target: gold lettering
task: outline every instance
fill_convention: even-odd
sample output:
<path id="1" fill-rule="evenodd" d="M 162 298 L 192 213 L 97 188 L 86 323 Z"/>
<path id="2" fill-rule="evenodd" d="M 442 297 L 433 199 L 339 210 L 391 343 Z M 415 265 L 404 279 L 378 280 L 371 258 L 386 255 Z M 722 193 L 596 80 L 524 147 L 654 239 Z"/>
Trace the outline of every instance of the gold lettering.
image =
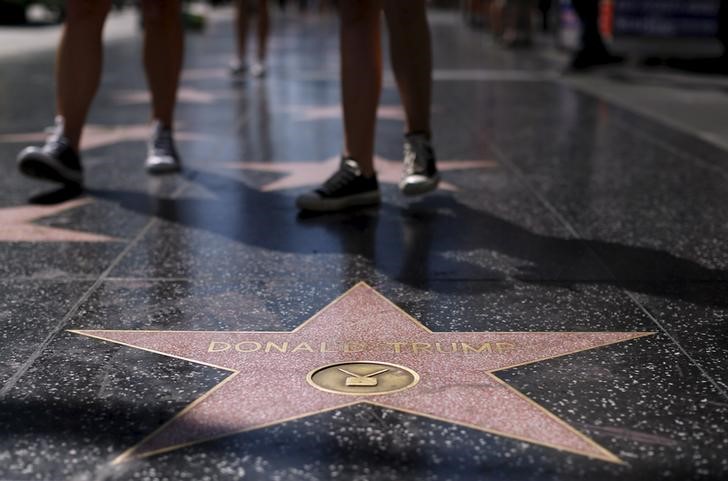
<path id="1" fill-rule="evenodd" d="M 455 342 L 451 342 L 451 344 L 452 350 L 448 351 L 443 351 L 440 342 L 435 342 L 437 352 L 444 353 L 450 353 L 457 352 L 457 343 Z"/>
<path id="2" fill-rule="evenodd" d="M 355 353 L 362 352 L 364 351 L 366 347 L 364 343 L 360 342 L 352 341 L 348 342 L 346 342 L 344 346 L 344 352 L 349 353 Z"/>
<path id="3" fill-rule="evenodd" d="M 509 351 L 515 348 L 515 345 L 511 343 L 505 342 L 496 342 L 496 352 L 501 353 Z"/>
<path id="4" fill-rule="evenodd" d="M 279 352 L 287 352 L 288 347 L 289 343 L 287 341 L 282 344 L 283 345 L 278 345 L 272 342 L 269 342 L 266 344 L 265 351 L 267 353 L 271 351 L 271 349 L 275 349 Z"/>
<path id="5" fill-rule="evenodd" d="M 484 351 L 491 352 L 491 342 L 485 342 L 477 349 L 473 347 L 467 343 L 461 341 L 462 348 L 462 352 L 466 353 L 471 352 L 481 353 Z"/>
<path id="6" fill-rule="evenodd" d="M 215 341 L 211 341 L 209 346 L 208 348 L 208 352 L 221 352 L 229 350 L 231 347 L 230 343 Z"/>
<path id="7" fill-rule="evenodd" d="M 396 342 L 392 343 L 386 343 L 393 346 L 394 348 L 394 352 L 397 353 L 401 353 L 401 346 L 405 344 L 406 343 L 400 342 Z"/>
<path id="8" fill-rule="evenodd" d="M 337 352 L 337 350 L 336 349 L 332 350 L 327 350 L 327 347 L 326 342 L 322 342 L 320 348 L 320 352 L 323 353 Z"/>
<path id="9" fill-rule="evenodd" d="M 310 352 L 314 352 L 314 351 L 311 346 L 307 343 L 303 342 L 299 344 L 291 351 L 294 352 L 305 351 Z"/>
<path id="10" fill-rule="evenodd" d="M 413 353 L 419 353 L 420 351 L 425 352 L 431 353 L 431 344 L 429 343 L 423 343 L 413 342 L 412 345 Z"/>
<path id="11" fill-rule="evenodd" d="M 259 342 L 253 341 L 243 341 L 236 344 L 234 349 L 239 352 L 243 352 L 245 353 L 250 352 L 254 352 L 259 350 L 263 347 Z M 247 345 L 245 344 L 253 346 L 250 348 L 246 348 L 242 346 Z"/>

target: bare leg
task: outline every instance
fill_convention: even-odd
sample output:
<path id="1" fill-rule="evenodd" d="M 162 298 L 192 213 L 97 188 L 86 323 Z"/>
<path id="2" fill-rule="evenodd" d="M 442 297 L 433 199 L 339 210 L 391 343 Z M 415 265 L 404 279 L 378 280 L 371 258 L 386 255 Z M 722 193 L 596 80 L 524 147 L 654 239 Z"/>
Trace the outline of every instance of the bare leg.
<path id="1" fill-rule="evenodd" d="M 257 50 L 257 59 L 260 64 L 264 64 L 265 62 L 267 51 L 267 44 L 269 28 L 269 21 L 268 4 L 267 0 L 260 0 L 258 4 L 258 12 L 257 35 L 258 39 Z"/>
<path id="2" fill-rule="evenodd" d="M 247 40 L 248 17 L 247 0 L 235 0 L 235 22 L 238 58 L 241 64 L 244 64 L 246 56 Z"/>
<path id="3" fill-rule="evenodd" d="M 341 26 L 340 37 L 342 92 L 345 139 L 345 155 L 353 157 L 359 164 L 363 174 L 368 177 L 374 174 L 373 160 L 376 114 L 381 88 L 381 75 L 382 69 L 380 31 L 380 15 L 381 5 L 379 0 L 345 0 L 340 3 Z"/>
<path id="4" fill-rule="evenodd" d="M 430 33 L 426 15 L 425 0 L 384 0 L 384 9 L 389 31 L 392 66 L 407 119 L 406 126 L 407 132 L 419 132 L 431 135 L 430 121 L 432 74 L 432 59 Z"/>
<path id="5" fill-rule="evenodd" d="M 172 127 L 177 91 L 183 58 L 183 34 L 180 13 L 180 0 L 143 0 L 142 4 L 145 22 L 144 53 L 144 64 L 152 99 L 152 118 L 161 122 L 164 127 Z"/>
<path id="6" fill-rule="evenodd" d="M 73 148 L 78 151 L 82 129 L 89 109 L 100 82 L 102 63 L 102 31 L 104 22 L 111 5 L 111 0 L 69 0 L 67 4 L 67 16 L 56 58 L 56 106 L 57 114 L 63 117 L 65 122 L 64 134 L 69 140 Z"/>

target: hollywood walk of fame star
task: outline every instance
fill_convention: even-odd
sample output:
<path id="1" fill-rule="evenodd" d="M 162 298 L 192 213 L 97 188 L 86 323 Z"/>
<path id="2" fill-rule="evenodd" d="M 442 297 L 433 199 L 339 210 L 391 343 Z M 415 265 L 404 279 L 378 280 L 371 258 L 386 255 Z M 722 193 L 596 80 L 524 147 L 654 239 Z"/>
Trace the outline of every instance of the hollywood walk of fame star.
<path id="1" fill-rule="evenodd" d="M 274 163 L 262 162 L 237 162 L 224 164 L 225 168 L 237 170 L 265 172 L 284 174 L 281 178 L 258 187 L 262 191 L 267 192 L 319 185 L 333 172 L 339 167 L 340 157 L 332 157 L 323 162 L 317 161 L 285 162 Z M 374 159 L 379 183 L 398 185 L 402 174 L 402 162 L 390 160 L 378 156 Z M 442 172 L 461 170 L 493 168 L 497 163 L 490 160 L 452 160 L 438 162 L 438 169 Z M 441 181 L 438 188 L 449 191 L 460 191 L 457 187 L 448 181 Z"/>
<path id="2" fill-rule="evenodd" d="M 112 126 L 93 124 L 85 125 L 81 141 L 81 150 L 87 150 L 129 141 L 148 141 L 151 133 L 151 129 L 148 123 L 133 124 Z M 0 143 L 20 143 L 43 142 L 48 136 L 48 132 L 29 132 L 26 133 L 0 134 Z M 174 133 L 177 141 L 191 141 L 206 140 L 209 136 L 192 132 L 180 131 Z"/>
<path id="3" fill-rule="evenodd" d="M 610 462 L 621 462 L 617 457 L 498 378 L 493 372 L 651 335 L 643 332 L 432 332 L 366 284 L 360 283 L 291 332 L 148 331 L 79 330 L 74 333 L 231 371 L 231 375 L 168 422 L 118 458 L 117 462 L 156 454 L 214 439 L 360 403 L 366 403 L 466 426 L 471 428 Z M 377 390 L 378 376 L 403 380 L 390 389 Z"/>
<path id="4" fill-rule="evenodd" d="M 28 205 L 0 208 L 0 242 L 106 242 L 116 240 L 107 236 L 60 228 L 34 224 L 32 222 L 45 217 L 49 217 L 57 214 L 89 203 L 90 199 L 76 199 L 53 205 Z"/>

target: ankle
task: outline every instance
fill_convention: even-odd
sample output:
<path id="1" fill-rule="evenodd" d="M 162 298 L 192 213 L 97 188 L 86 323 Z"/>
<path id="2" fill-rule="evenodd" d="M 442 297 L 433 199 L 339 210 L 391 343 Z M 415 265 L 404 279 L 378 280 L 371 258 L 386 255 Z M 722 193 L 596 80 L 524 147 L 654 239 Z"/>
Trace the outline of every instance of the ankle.
<path id="1" fill-rule="evenodd" d="M 429 142 L 432 138 L 432 134 L 430 130 L 429 129 L 425 130 L 424 129 L 420 130 L 412 130 L 405 133 L 405 137 L 416 136 L 424 136 Z"/>
<path id="2" fill-rule="evenodd" d="M 358 159 L 350 155 L 345 154 L 343 157 L 344 160 L 350 160 L 356 163 L 358 167 L 360 173 L 363 177 L 370 178 L 375 176 L 376 172 L 373 165 L 373 161 L 368 162 L 364 163 Z"/>

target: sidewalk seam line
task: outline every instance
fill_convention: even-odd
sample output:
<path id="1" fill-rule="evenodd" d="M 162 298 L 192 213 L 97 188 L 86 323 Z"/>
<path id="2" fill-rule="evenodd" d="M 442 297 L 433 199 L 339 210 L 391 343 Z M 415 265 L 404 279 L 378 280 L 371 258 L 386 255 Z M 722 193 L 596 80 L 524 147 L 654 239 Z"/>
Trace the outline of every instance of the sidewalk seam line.
<path id="1" fill-rule="evenodd" d="M 515 176 L 536 198 L 575 239 L 584 239 L 565 217 L 536 189 L 528 182 L 522 170 L 507 159 L 502 150 L 493 143 L 491 143 L 493 151 L 496 156 L 498 161 L 503 163 Z M 621 287 L 615 286 L 635 304 L 658 328 L 678 349 L 700 372 L 703 377 L 715 388 L 722 397 L 728 400 L 728 392 L 722 388 L 695 358 L 694 359 L 679 342 L 666 328 L 632 293 Z M 612 271 L 598 254 L 594 253 L 602 266 L 614 277 L 615 281 L 617 280 Z"/>
<path id="2" fill-rule="evenodd" d="M 0 390 L 0 400 L 1 402 L 15 386 L 23 375 L 27 372 L 54 338 L 59 334 L 78 310 L 91 296 L 129 252 L 133 249 L 144 236 L 158 221 L 157 217 L 152 216 L 147 223 L 112 261 L 96 280 L 81 296 L 70 308 L 67 312 L 38 346 L 28 357 L 26 360 L 6 382 Z M 177 188 L 170 197 L 175 198 L 183 192 L 190 185 L 185 178 L 184 183 Z"/>

